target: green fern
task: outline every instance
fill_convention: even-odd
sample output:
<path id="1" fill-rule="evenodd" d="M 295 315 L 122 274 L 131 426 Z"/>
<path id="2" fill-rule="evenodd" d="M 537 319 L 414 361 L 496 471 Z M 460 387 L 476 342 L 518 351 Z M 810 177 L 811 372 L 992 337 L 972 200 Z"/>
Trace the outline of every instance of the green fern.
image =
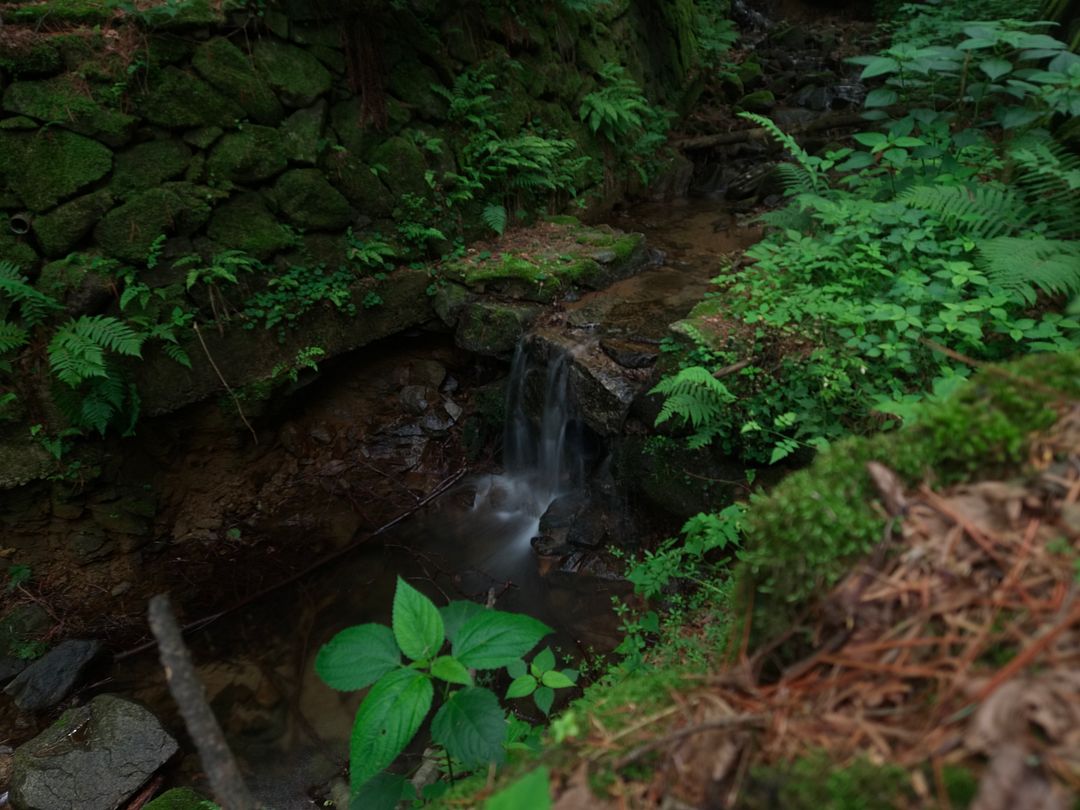
<path id="1" fill-rule="evenodd" d="M 779 167 L 788 164 L 780 164 L 776 170 L 780 175 L 782 183 L 785 179 L 784 172 L 786 171 L 788 180 L 798 179 L 799 191 L 815 191 L 824 181 L 824 173 L 821 166 L 821 159 L 811 155 L 803 149 L 794 137 L 785 132 L 769 118 L 755 113 L 741 112 L 738 116 L 755 124 L 767 131 L 771 137 L 793 157 L 797 165 L 802 170 L 799 174 L 793 170 L 784 170 Z"/>
<path id="2" fill-rule="evenodd" d="M 1033 133 L 1022 138 L 1009 149 L 1009 156 L 1014 165 L 1016 185 L 1020 188 L 1040 221 L 1046 224 L 1048 236 L 1075 237 L 1080 235 L 1080 157 L 1072 153 L 1046 133 Z"/>
<path id="3" fill-rule="evenodd" d="M 652 109 L 637 83 L 626 74 L 621 65 L 609 64 L 601 68 L 600 75 L 605 85 L 584 97 L 579 110 L 579 117 L 594 134 L 598 134 L 612 143 L 616 143 L 633 132 L 642 128 L 646 120 L 652 113 Z"/>
<path id="4" fill-rule="evenodd" d="M 681 370 L 678 374 L 662 379 L 649 393 L 664 395 L 665 401 L 654 423 L 658 426 L 675 417 L 694 428 L 694 433 L 689 440 L 689 446 L 694 449 L 706 446 L 714 435 L 724 407 L 736 399 L 723 383 L 716 379 L 708 369 L 700 366 L 691 366 Z"/>
<path id="5" fill-rule="evenodd" d="M 494 203 L 486 206 L 482 212 L 481 216 L 485 224 L 493 231 L 501 237 L 504 233 L 508 223 L 508 212 L 504 205 Z"/>
<path id="6" fill-rule="evenodd" d="M 23 347 L 28 341 L 28 334 L 26 330 L 17 324 L 11 323 L 5 320 L 0 320 L 0 356 L 17 350 Z"/>
<path id="7" fill-rule="evenodd" d="M 1035 302 L 1038 289 L 1050 295 L 1080 295 L 1080 243 L 1056 239 L 1000 237 L 977 243 L 979 265 L 991 281 L 1007 289 L 1029 305 Z"/>
<path id="8" fill-rule="evenodd" d="M 929 212 L 939 217 L 944 224 L 955 231 L 979 240 L 1011 235 L 1024 231 L 1035 219 L 1035 213 L 1014 189 L 982 184 L 972 187 L 953 185 L 915 186 L 904 191 L 898 196 L 899 200 L 914 208 Z"/>
<path id="9" fill-rule="evenodd" d="M 116 318 L 100 316 L 82 316 L 65 324 L 54 335 L 48 346 L 49 365 L 57 379 L 73 388 L 91 378 L 109 377 L 105 353 L 110 351 L 122 355 L 139 357 L 144 337 Z"/>
<path id="10" fill-rule="evenodd" d="M 21 317 L 26 326 L 34 326 L 42 322 L 50 313 L 61 309 L 61 305 L 53 298 L 40 292 L 30 285 L 17 266 L 7 260 L 0 260 L 0 296 L 18 304 Z"/>

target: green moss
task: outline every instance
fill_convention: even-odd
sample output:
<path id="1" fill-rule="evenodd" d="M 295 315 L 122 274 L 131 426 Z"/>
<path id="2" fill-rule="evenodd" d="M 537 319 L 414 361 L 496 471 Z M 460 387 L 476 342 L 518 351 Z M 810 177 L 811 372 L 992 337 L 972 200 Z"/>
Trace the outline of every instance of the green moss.
<path id="1" fill-rule="evenodd" d="M 246 193 L 238 196 L 215 210 L 209 224 L 208 235 L 223 248 L 241 250 L 261 260 L 267 259 L 276 253 L 289 247 L 294 243 L 295 237 L 289 230 L 279 223 L 267 208 L 261 196 L 256 193 Z"/>
<path id="2" fill-rule="evenodd" d="M 776 101 L 774 94 L 768 90 L 760 90 L 745 95 L 737 102 L 737 107 L 742 110 L 759 113 L 766 113 L 771 111 L 775 107 Z"/>
<path id="3" fill-rule="evenodd" d="M 105 176 L 112 169 L 113 155 L 103 144 L 66 130 L 44 129 L 34 133 L 0 131 L 0 172 L 7 176 L 11 188 L 27 206 L 35 211 L 43 211 Z"/>
<path id="4" fill-rule="evenodd" d="M 349 225 L 351 218 L 351 211 L 347 200 L 329 184 L 322 172 L 316 169 L 294 169 L 283 174 L 274 185 L 273 195 L 278 207 L 293 224 L 300 227 L 327 230 L 343 229 Z"/>
<path id="5" fill-rule="evenodd" d="M 85 87 L 79 85 L 71 75 L 64 75 L 49 79 L 15 82 L 4 93 L 3 106 L 6 111 L 31 117 L 45 123 L 57 125 L 100 140 L 114 146 L 123 144 L 129 139 L 136 122 L 134 117 L 106 107 L 96 102 Z"/>
<path id="6" fill-rule="evenodd" d="M 191 149 L 179 139 L 163 139 L 139 144 L 124 152 L 116 155 L 113 176 L 109 187 L 118 195 L 125 198 L 137 193 L 158 187 L 161 183 L 180 175 L 186 170 L 191 158 Z"/>
<path id="7" fill-rule="evenodd" d="M 150 91 L 138 101 L 139 109 L 150 123 L 169 128 L 192 127 L 232 127 L 244 114 L 243 109 L 218 92 L 201 79 L 174 66 L 167 66 L 150 78 Z"/>
<path id="8" fill-rule="evenodd" d="M 382 178 L 386 185 L 396 197 L 408 193 L 423 195 L 428 191 L 425 179 L 426 163 L 423 155 L 417 146 L 405 137 L 397 136 L 387 140 L 376 148 L 372 153 L 370 163 L 380 164 L 387 169 Z"/>
<path id="9" fill-rule="evenodd" d="M 397 65 L 391 74 L 388 90 L 397 98 L 414 107 L 419 116 L 429 121 L 438 121 L 444 119 L 447 113 L 448 105 L 445 99 L 431 88 L 441 84 L 438 76 L 433 70 L 417 60 L 413 60 L 403 64 Z"/>
<path id="10" fill-rule="evenodd" d="M 326 120 L 327 106 L 325 101 L 320 101 L 310 107 L 296 111 L 280 127 L 285 152 L 289 160 L 299 163 L 314 165 L 318 161 L 320 143 Z"/>
<path id="11" fill-rule="evenodd" d="M 456 335 L 456 343 L 465 350 L 489 356 L 508 356 L 514 349 L 531 322 L 540 312 L 539 307 L 508 304 L 489 301 L 467 304 L 460 313 Z"/>
<path id="12" fill-rule="evenodd" d="M 9 223 L 9 216 L 0 213 L 0 257 L 12 262 L 24 270 L 28 270 L 36 265 L 39 258 L 36 251 L 29 245 L 26 236 L 17 236 L 11 233 Z"/>
<path id="13" fill-rule="evenodd" d="M 154 240 L 160 235 L 191 235 L 209 220 L 215 193 L 209 189 L 184 182 L 173 182 L 135 195 L 126 203 L 108 213 L 95 228 L 94 235 L 96 241 L 107 254 L 119 259 L 136 262 L 144 262 Z"/>
<path id="14" fill-rule="evenodd" d="M 218 9 L 223 5 L 209 0 L 176 0 L 176 2 L 151 7 L 140 12 L 139 19 L 145 27 L 160 31 L 171 31 L 188 28 L 212 26 L 224 23 L 225 15 Z"/>
<path id="15" fill-rule="evenodd" d="M 145 805 L 144 810 L 209 810 L 217 806 L 190 788 L 174 788 L 164 793 Z"/>
<path id="16" fill-rule="evenodd" d="M 115 199 L 109 190 L 104 189 L 75 199 L 58 207 L 48 214 L 36 217 L 32 224 L 33 231 L 45 256 L 49 258 L 64 256 L 78 245 L 105 213 L 111 209 Z"/>
<path id="17" fill-rule="evenodd" d="M 361 213 L 374 219 L 389 217 L 394 207 L 395 197 L 379 178 L 374 174 L 369 166 L 352 157 L 346 152 L 334 152 L 326 159 L 327 173 L 331 181 L 358 209 Z"/>
<path id="18" fill-rule="evenodd" d="M 278 124 L 284 116 L 284 109 L 266 80 L 257 71 L 247 55 L 226 38 L 218 37 L 201 44 L 194 54 L 193 65 L 203 78 L 224 95 L 241 107 L 251 119 L 259 123 L 272 126 Z"/>
<path id="19" fill-rule="evenodd" d="M 331 123 L 333 130 L 341 144 L 351 155 L 365 162 L 370 162 L 372 152 L 383 140 L 385 135 L 377 132 L 365 124 L 362 116 L 359 100 L 354 98 L 334 104 L 331 111 Z"/>
<path id="20" fill-rule="evenodd" d="M 1030 433 L 1047 428 L 1057 417 L 1050 389 L 1072 397 L 1080 394 L 1080 354 L 1032 356 L 1007 367 L 1018 381 L 985 371 L 944 403 L 926 406 L 920 420 L 901 431 L 845 440 L 819 455 L 810 467 L 788 477 L 767 496 L 755 495 L 745 528 L 745 551 L 736 575 L 742 594 L 754 591 L 754 635 L 763 639 L 786 628 L 790 619 L 847 573 L 853 560 L 869 552 L 881 539 L 885 521 L 873 505 L 878 496 L 866 472 L 866 463 L 877 460 L 895 470 L 909 486 L 932 473 L 940 483 L 952 483 L 977 473 L 983 476 L 1013 473 L 1025 462 Z M 1024 383 L 1025 378 L 1038 381 L 1039 388 Z"/>
<path id="21" fill-rule="evenodd" d="M 256 43 L 253 50 L 254 62 L 261 77 L 274 90 L 285 105 L 296 108 L 309 106 L 331 89 L 332 76 L 314 56 L 301 48 L 270 39 L 263 39 Z"/>
<path id="22" fill-rule="evenodd" d="M 183 138 L 185 142 L 198 149 L 207 149 L 215 143 L 225 132 L 219 127 L 214 126 L 212 127 L 201 127 L 184 133 Z"/>
<path id="23" fill-rule="evenodd" d="M 207 165 L 210 181 L 212 185 L 249 184 L 271 178 L 285 169 L 288 163 L 280 134 L 276 129 L 257 125 L 247 125 L 237 132 L 227 134 L 219 140 L 209 158 Z"/>
<path id="24" fill-rule="evenodd" d="M 907 772 L 899 765 L 879 765 L 860 759 L 844 767 L 837 767 L 824 753 L 801 758 L 786 765 L 753 768 L 740 804 L 748 810 L 763 810 L 780 806 L 786 810 L 863 810 L 869 808 L 902 810 L 917 803 Z"/>
<path id="25" fill-rule="evenodd" d="M 21 5 L 16 4 L 13 8 L 5 10 L 5 22 L 28 24 L 61 23 L 91 25 L 104 23 L 113 16 L 118 0 L 51 0 L 46 3 L 37 3 Z"/>
<path id="26" fill-rule="evenodd" d="M 59 49 L 53 39 L 43 37 L 39 40 L 17 41 L 14 37 L 8 38 L 0 37 L 0 70 L 4 70 L 16 77 L 51 74 L 61 70 L 63 62 Z"/>

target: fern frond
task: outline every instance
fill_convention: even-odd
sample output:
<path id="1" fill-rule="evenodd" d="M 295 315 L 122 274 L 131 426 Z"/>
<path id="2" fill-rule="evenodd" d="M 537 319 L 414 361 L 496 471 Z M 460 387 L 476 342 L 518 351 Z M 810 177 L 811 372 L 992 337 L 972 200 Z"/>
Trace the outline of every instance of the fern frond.
<path id="1" fill-rule="evenodd" d="M 1041 222 L 1046 223 L 1049 236 L 1074 237 L 1080 234 L 1080 156 L 1072 153 L 1046 133 L 1027 135 L 1009 149 L 1016 171 L 1016 184 L 1023 192 Z"/>
<path id="2" fill-rule="evenodd" d="M 18 303 L 23 321 L 30 326 L 39 325 L 51 312 L 61 309 L 61 305 L 53 298 L 40 292 L 29 284 L 27 279 L 21 273 L 17 265 L 5 260 L 0 260 L 0 297 L 5 297 L 14 302 Z"/>
<path id="3" fill-rule="evenodd" d="M 991 281 L 1011 291 L 1027 304 L 1035 303 L 1038 289 L 1050 295 L 1080 295 L 1080 242 L 1041 238 L 1030 239 L 1010 237 L 1000 237 L 977 243 L 979 265 Z"/>
<path id="4" fill-rule="evenodd" d="M 813 192 L 816 188 L 816 181 L 814 175 L 801 165 L 785 162 L 781 162 L 774 167 L 773 174 L 788 195 Z"/>
<path id="5" fill-rule="evenodd" d="M 660 425 L 673 417 L 677 417 L 699 430 L 718 419 L 724 406 L 734 401 L 735 397 L 722 382 L 716 379 L 708 369 L 700 366 L 692 366 L 681 370 L 677 375 L 663 379 L 649 392 L 664 395 L 666 399 L 654 424 Z"/>
<path id="6" fill-rule="evenodd" d="M 140 356 L 143 337 L 118 319 L 108 316 L 82 316 L 76 320 L 72 320 L 58 329 L 48 346 L 49 363 L 55 376 L 69 386 L 76 387 L 86 379 L 108 377 L 104 352 L 109 351 L 128 356 Z"/>
<path id="7" fill-rule="evenodd" d="M 28 334 L 26 330 L 19 325 L 5 321 L 0 321 L 0 356 L 22 348 L 28 342 Z"/>
<path id="8" fill-rule="evenodd" d="M 508 212 L 504 205 L 494 203 L 486 206 L 483 210 L 481 216 L 483 221 L 489 228 L 500 236 L 504 233 L 508 222 Z"/>
<path id="9" fill-rule="evenodd" d="M 817 189 L 820 178 L 820 173 L 818 169 L 819 159 L 812 156 L 802 148 L 795 138 L 784 131 L 768 117 L 748 112 L 742 112 L 737 115 L 742 118 L 756 124 L 767 131 L 772 138 L 786 151 L 790 154 L 805 173 L 806 177 L 810 184 L 810 188 L 802 190 L 812 191 Z"/>
<path id="10" fill-rule="evenodd" d="M 1022 232 L 1035 218 L 1035 213 L 1013 189 L 984 185 L 970 187 L 955 185 L 917 186 L 907 189 L 898 195 L 898 199 L 908 205 L 931 213 L 939 217 L 945 225 L 960 233 L 979 239 L 988 239 Z"/>

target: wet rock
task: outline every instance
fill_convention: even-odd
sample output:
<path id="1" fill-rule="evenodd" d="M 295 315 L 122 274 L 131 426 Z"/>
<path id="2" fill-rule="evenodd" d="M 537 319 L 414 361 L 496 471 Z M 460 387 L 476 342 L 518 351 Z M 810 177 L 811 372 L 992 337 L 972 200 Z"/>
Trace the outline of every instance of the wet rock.
<path id="1" fill-rule="evenodd" d="M 178 750 L 177 743 L 163 728 L 155 716 L 138 704 L 112 695 L 99 695 L 86 705 L 67 711 L 48 729 L 16 750 L 14 757 L 11 796 L 13 806 L 20 810 L 115 810 Z"/>
<path id="2" fill-rule="evenodd" d="M 490 356 L 502 357 L 511 353 L 528 327 L 541 310 L 539 306 L 506 304 L 495 302 L 476 302 L 467 305 L 461 310 L 456 336 L 456 343 L 465 350 Z"/>
<path id="3" fill-rule="evenodd" d="M 444 409 L 453 422 L 457 422 L 461 417 L 464 411 L 462 407 L 447 397 L 443 402 Z"/>
<path id="4" fill-rule="evenodd" d="M 539 528 L 540 534 L 552 534 L 555 529 L 567 529 L 572 526 L 578 516 L 588 505 L 587 497 L 582 494 L 575 493 L 558 497 L 551 504 L 541 518 Z"/>
<path id="5" fill-rule="evenodd" d="M 542 557 L 560 557 L 570 552 L 569 546 L 562 540 L 556 537 L 546 535 L 543 535 L 532 538 L 530 542 L 535 553 Z"/>
<path id="6" fill-rule="evenodd" d="M 658 347 L 615 338 L 605 338 L 600 341 L 601 350 L 622 367 L 630 369 L 639 369 L 651 367 L 656 361 L 659 355 Z"/>
<path id="7" fill-rule="evenodd" d="M 105 533 L 101 526 L 89 525 L 74 532 L 69 539 L 69 545 L 79 562 L 84 564 L 106 559 L 115 553 L 115 544 Z"/>
<path id="8" fill-rule="evenodd" d="M 14 750 L 9 746 L 0 746 L 0 794 L 9 789 L 14 763 Z"/>
<path id="9" fill-rule="evenodd" d="M 27 661 L 10 655 L 0 655 L 0 685 L 5 684 L 21 673 L 27 667 Z"/>
<path id="10" fill-rule="evenodd" d="M 740 175 L 730 182 L 725 194 L 726 198 L 730 200 L 742 200 L 756 196 L 765 182 L 772 172 L 775 164 L 766 162 L 755 166 Z"/>
<path id="11" fill-rule="evenodd" d="M 443 418 L 434 413 L 428 413 L 422 419 L 420 425 L 424 432 L 430 435 L 438 437 L 446 435 L 454 423 L 452 419 Z"/>
<path id="12" fill-rule="evenodd" d="M 412 384 L 425 386 L 436 390 L 440 389 L 447 375 L 446 367 L 436 359 L 414 361 L 410 366 L 409 373 L 409 379 Z"/>
<path id="13" fill-rule="evenodd" d="M 428 407 L 429 403 L 427 396 L 427 390 L 424 386 L 418 385 L 407 385 L 399 393 L 398 397 L 403 406 L 412 413 L 419 415 L 425 413 Z"/>
<path id="14" fill-rule="evenodd" d="M 101 650 L 101 643 L 95 640 L 69 640 L 62 642 L 28 667 L 5 687 L 4 692 L 14 698 L 15 706 L 24 711 L 38 711 L 55 705 L 65 698 L 75 686 L 86 667 L 97 657 Z"/>
<path id="15" fill-rule="evenodd" d="M 833 96 L 829 88 L 813 85 L 809 85 L 801 89 L 795 96 L 793 100 L 796 105 L 809 109 L 817 111 L 824 111 L 830 109 Z"/>
<path id="16" fill-rule="evenodd" d="M 321 444 L 328 445 L 333 441 L 333 437 L 327 429 L 323 426 L 315 426 L 309 433 L 312 439 Z"/>

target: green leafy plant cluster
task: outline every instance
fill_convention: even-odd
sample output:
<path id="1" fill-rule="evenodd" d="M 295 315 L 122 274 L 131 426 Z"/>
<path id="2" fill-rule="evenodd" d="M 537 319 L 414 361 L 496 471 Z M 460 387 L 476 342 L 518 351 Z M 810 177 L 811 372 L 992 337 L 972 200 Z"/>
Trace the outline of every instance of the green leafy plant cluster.
<path id="1" fill-rule="evenodd" d="M 431 740 L 445 751 L 449 772 L 461 774 L 505 760 L 506 750 L 523 736 L 522 723 L 509 721 L 494 691 L 477 683 L 478 673 L 492 673 L 505 668 L 512 679 L 507 699 L 530 696 L 545 713 L 550 709 L 555 689 L 572 687 L 577 675 L 571 670 L 556 670 L 553 652 L 546 648 L 527 665 L 523 659 L 551 629 L 528 616 L 485 609 L 471 602 L 457 601 L 439 609 L 428 598 L 399 578 L 393 602 L 392 627 L 370 623 L 343 630 L 321 649 L 315 663 L 318 674 L 330 687 L 346 691 L 369 689 L 356 714 L 350 746 L 351 807 L 394 808 L 402 798 L 415 798 L 405 776 L 385 772 L 412 741 L 434 706 L 439 705 L 430 720 Z"/>
<path id="2" fill-rule="evenodd" d="M 695 445 L 713 441 L 726 452 L 739 452 L 753 463 L 776 463 L 806 448 L 820 448 L 845 434 L 895 425 L 921 399 L 942 397 L 970 376 L 970 360 L 995 361 L 1030 352 L 1062 352 L 1080 345 L 1080 322 L 1066 313 L 1064 302 L 1080 293 L 1080 162 L 1043 124 L 1054 122 L 1067 127 L 1075 113 L 1064 76 L 1080 67 L 1060 42 L 1020 27 L 974 22 L 940 29 L 949 45 L 920 45 L 920 70 L 899 58 L 906 45 L 897 41 L 883 56 L 862 60 L 872 76 L 895 72 L 909 90 L 919 75 L 930 76 L 932 57 L 942 60 L 935 77 L 956 67 L 959 97 L 924 82 L 918 89 L 943 105 L 940 110 L 920 106 L 853 137 L 857 145 L 813 156 L 761 116 L 745 116 L 770 130 L 793 158 L 778 172 L 791 200 L 785 208 L 762 217 L 772 233 L 745 254 L 754 262 L 739 274 L 716 278 L 726 317 L 738 322 L 740 338 L 721 343 L 688 329 L 699 344 L 697 358 L 683 357 L 681 370 L 656 388 L 669 399 L 660 417 L 684 420 Z M 724 388 L 735 399 L 724 407 L 691 410 L 675 380 L 706 380 L 709 373 L 738 362 L 740 371 L 724 378 Z M 1006 92 L 987 88 L 996 104 L 982 103 L 964 73 L 974 59 L 1002 58 L 1012 59 Z"/>

